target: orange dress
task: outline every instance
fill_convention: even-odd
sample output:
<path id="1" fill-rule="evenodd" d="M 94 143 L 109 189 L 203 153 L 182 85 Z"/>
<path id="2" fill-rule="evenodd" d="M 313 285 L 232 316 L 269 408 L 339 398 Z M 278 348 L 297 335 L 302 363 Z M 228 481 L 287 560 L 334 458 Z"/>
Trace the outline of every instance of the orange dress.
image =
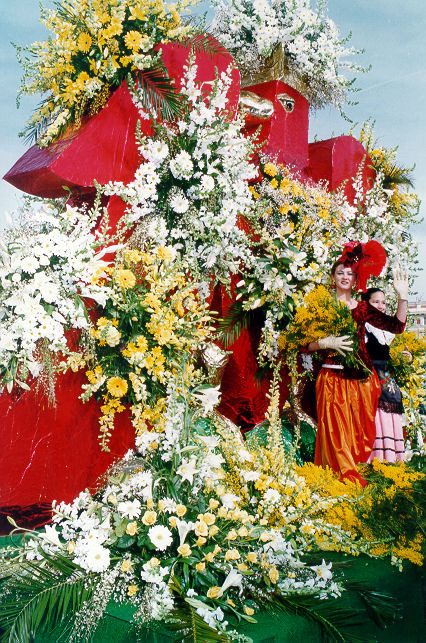
<path id="1" fill-rule="evenodd" d="M 362 379 L 360 374 L 353 370 L 349 372 L 341 367 L 337 359 L 327 358 L 319 375 L 316 384 L 318 426 L 314 464 L 322 466 L 328 466 L 345 478 L 365 485 L 366 481 L 358 473 L 356 465 L 367 460 L 371 452 L 376 433 L 375 416 L 381 391 L 380 382 L 372 366 L 365 344 L 365 323 L 368 322 L 377 327 L 395 333 L 401 333 L 406 325 L 395 318 L 382 313 L 367 302 L 360 302 L 351 314 L 358 326 L 359 348 L 359 355 L 371 372 L 369 377 Z"/>

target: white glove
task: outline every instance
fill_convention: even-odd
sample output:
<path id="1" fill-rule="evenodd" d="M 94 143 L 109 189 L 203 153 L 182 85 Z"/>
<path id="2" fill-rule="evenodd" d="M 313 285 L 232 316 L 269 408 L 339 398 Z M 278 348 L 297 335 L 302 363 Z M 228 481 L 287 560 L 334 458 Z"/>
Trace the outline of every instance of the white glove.
<path id="1" fill-rule="evenodd" d="M 321 349 L 331 349 L 336 351 L 343 356 L 345 352 L 353 352 L 352 340 L 350 340 L 348 335 L 345 335 L 337 337 L 332 335 L 325 338 L 318 339 L 318 344 Z"/>
<path id="2" fill-rule="evenodd" d="M 395 266 L 392 271 L 393 273 L 393 283 L 396 293 L 398 294 L 399 300 L 408 300 L 408 294 L 409 286 L 408 277 L 407 273 L 398 266 Z"/>

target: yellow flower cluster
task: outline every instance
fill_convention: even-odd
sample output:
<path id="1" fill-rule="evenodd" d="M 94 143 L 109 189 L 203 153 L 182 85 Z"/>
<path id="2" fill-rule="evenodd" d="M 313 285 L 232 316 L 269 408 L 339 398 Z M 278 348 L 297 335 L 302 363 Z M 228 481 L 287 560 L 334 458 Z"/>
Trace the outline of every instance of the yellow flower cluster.
<path id="1" fill-rule="evenodd" d="M 347 334 L 355 340 L 356 334 L 356 329 L 349 310 L 342 302 L 337 301 L 333 295 L 323 286 L 319 286 L 306 295 L 302 306 L 297 308 L 292 322 L 285 332 L 281 333 L 278 344 L 281 350 L 289 353 L 295 351 L 308 344 L 326 336 Z"/>
<path id="2" fill-rule="evenodd" d="M 366 549 L 366 543 L 353 541 L 350 529 L 342 526 L 341 522 L 325 519 L 325 513 L 347 497 L 348 493 L 347 487 L 340 483 L 335 496 L 320 495 L 314 486 L 310 485 L 295 467 L 293 457 L 285 451 L 284 447 L 275 430 L 268 431 L 267 446 L 261 446 L 251 441 L 244 444 L 222 424 L 216 427 L 223 438 L 222 452 L 227 463 L 221 487 L 214 489 L 220 498 L 223 494 L 233 494 L 241 498 L 241 507 L 256 513 L 260 525 L 273 530 L 278 529 L 297 543 L 301 550 L 321 549 L 325 551 L 339 551 L 357 555 Z M 261 537 L 266 537 L 269 532 L 265 531 Z"/>
<path id="3" fill-rule="evenodd" d="M 426 393 L 424 382 L 426 374 L 426 339 L 415 334 L 414 332 L 407 331 L 396 336 L 390 347 L 390 357 L 392 361 L 392 366 L 404 396 L 406 398 L 411 401 L 413 408 L 417 408 Z M 407 358 L 407 352 L 412 356 Z"/>
<path id="4" fill-rule="evenodd" d="M 43 12 L 42 21 L 52 35 L 47 41 L 35 43 L 24 51 L 32 56 L 20 56 L 24 69 L 24 78 L 20 93 L 33 94 L 40 93 L 48 95 L 48 99 L 34 113 L 28 125 L 34 128 L 47 119 L 49 123 L 40 143 L 47 144 L 61 133 L 67 125 L 79 121 L 99 96 L 103 94 L 103 100 L 98 103 L 98 108 L 102 107 L 111 91 L 130 73 L 152 68 L 157 60 L 154 47 L 157 42 L 179 41 L 191 32 L 191 27 L 182 22 L 181 14 L 190 6 L 197 4 L 198 0 L 180 0 L 178 5 L 158 0 L 60 0 L 57 9 Z"/>
<path id="5" fill-rule="evenodd" d="M 399 222 L 406 222 L 418 211 L 420 204 L 420 200 L 417 194 L 409 190 L 412 186 L 410 178 L 410 173 L 414 168 L 407 168 L 399 165 L 397 159 L 397 148 L 390 149 L 377 145 L 374 134 L 373 122 L 366 122 L 362 127 L 358 138 L 365 147 L 370 156 L 373 165 L 376 171 L 383 175 L 386 188 L 392 192 L 388 196 L 389 204 L 391 208 L 393 217 Z"/>
<path id="6" fill-rule="evenodd" d="M 274 238 L 276 234 L 286 239 L 298 250 L 302 250 L 311 257 L 317 255 L 313 246 L 316 239 L 321 238 L 324 248 L 330 248 L 335 242 L 338 231 L 344 223 L 343 216 L 338 200 L 329 193 L 320 185 L 313 186 L 302 183 L 292 172 L 290 168 L 268 162 L 263 169 L 265 178 L 257 189 L 252 188 L 252 193 L 259 198 L 262 194 L 266 199 L 267 206 L 264 211 L 264 219 L 265 227 L 263 234 L 265 240 Z M 311 260 L 311 271 L 321 271 L 322 262 Z M 321 254 L 327 256 L 324 250 Z"/>
<path id="7" fill-rule="evenodd" d="M 372 463 L 373 469 L 392 481 L 395 486 L 401 489 L 410 489 L 413 482 L 421 480 L 425 477 L 423 473 L 417 472 L 409 469 L 405 463 L 401 462 L 390 465 L 375 458 Z"/>
<path id="8" fill-rule="evenodd" d="M 341 527 L 345 531 L 351 533 L 355 539 L 369 543 L 368 547 L 363 549 L 368 553 L 374 556 L 381 556 L 390 555 L 400 561 L 406 559 L 418 565 L 423 565 L 422 549 L 424 542 L 423 535 L 419 532 L 410 540 L 404 535 L 397 535 L 381 527 L 378 534 L 379 523 L 377 511 L 382 501 L 388 499 L 392 500 L 398 489 L 403 491 L 409 498 L 413 482 L 423 479 L 424 475 L 411 470 L 403 463 L 393 465 L 374 459 L 372 469 L 392 481 L 392 485 L 387 487 L 380 487 L 372 480 L 363 491 L 358 485 L 348 481 L 340 481 L 334 472 L 328 468 L 318 467 L 311 463 L 306 463 L 301 467 L 296 467 L 297 473 L 304 478 L 312 493 L 321 498 L 338 499 L 338 501 L 323 509 L 323 520 Z M 373 527 L 375 515 L 377 523 L 376 529 Z"/>
<path id="9" fill-rule="evenodd" d="M 150 252 L 127 248 L 112 268 L 104 269 L 99 276 L 98 284 L 105 287 L 109 293 L 104 315 L 97 320 L 91 331 L 95 344 L 94 366 L 86 372 L 88 383 L 81 399 L 86 400 L 99 391 L 103 394 L 100 423 L 103 449 L 107 449 L 107 443 L 113 428 L 115 415 L 124 410 L 126 403 L 130 404 L 132 423 L 138 434 L 155 424 L 157 431 L 161 432 L 164 425 L 165 389 L 168 381 L 174 376 L 182 361 L 187 363 L 183 375 L 183 384 L 187 386 L 198 382 L 199 373 L 190 363 L 199 344 L 208 338 L 211 330 L 211 320 L 206 303 L 201 301 L 192 283 L 184 274 L 174 259 L 174 253 L 170 248 L 161 246 Z M 88 360 L 87 356 L 79 365 L 84 366 Z M 78 362 L 74 359 L 75 368 Z"/>

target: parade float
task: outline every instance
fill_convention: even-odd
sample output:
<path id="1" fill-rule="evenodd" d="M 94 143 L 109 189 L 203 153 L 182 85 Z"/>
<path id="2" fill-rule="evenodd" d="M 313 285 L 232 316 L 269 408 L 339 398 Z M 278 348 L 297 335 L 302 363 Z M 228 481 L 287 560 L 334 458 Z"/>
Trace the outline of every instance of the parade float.
<path id="1" fill-rule="evenodd" d="M 124 605 L 138 638 L 151 622 L 166 624 L 178 640 L 252 640 L 245 627 L 262 619 L 263 610 L 299 614 L 317 623 L 335 640 L 350 640 L 361 610 L 338 608 L 342 595 L 358 595 L 379 624 L 386 619 L 390 598 L 352 580 L 332 564 L 336 557 L 384 559 L 398 567 L 423 564 L 422 441 L 418 411 L 424 373 L 424 341 L 408 336 L 395 346 L 393 359 L 401 374 L 408 421 L 406 436 L 418 467 L 375 462 L 364 474 L 371 483 L 364 490 L 311 463 L 308 441 L 316 438 L 312 409 L 312 360 L 300 356 L 288 333 L 289 324 L 313 302 L 321 316 L 320 291 L 327 284 L 330 267 L 346 242 L 376 240 L 387 250 L 388 266 L 371 280 L 391 293 L 387 269 L 397 259 L 412 267 L 417 253 L 408 228 L 417 218 L 418 198 L 400 185 L 405 169 L 398 167 L 394 151 L 376 147 L 372 131 L 308 143 L 309 109 L 331 103 L 342 109 L 353 82 L 341 70 L 358 71 L 323 5 L 314 11 L 308 2 L 220 2 L 210 32 L 186 15 L 187 6 L 129 0 L 63 0 L 42 15 L 53 38 L 18 51 L 24 70 L 21 91 L 44 96 L 25 131 L 35 142 L 4 178 L 30 196 L 1 240 L 0 416 L 1 420 L 1 516 L 23 540 L 4 548 L 1 563 L 2 586 L 0 624 L 6 640 L 27 641 L 61 627 L 66 640 L 89 640 L 113 605 Z M 408 342 L 413 360 L 409 367 L 402 356 Z"/>

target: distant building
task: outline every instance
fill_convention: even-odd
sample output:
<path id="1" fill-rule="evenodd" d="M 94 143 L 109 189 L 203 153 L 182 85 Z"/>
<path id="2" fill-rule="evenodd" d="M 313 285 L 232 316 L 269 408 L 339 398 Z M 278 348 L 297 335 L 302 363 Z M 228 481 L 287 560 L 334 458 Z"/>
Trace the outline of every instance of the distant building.
<path id="1" fill-rule="evenodd" d="M 415 332 L 422 335 L 426 335 L 426 301 L 420 301 L 408 302 L 409 319 L 408 321 L 407 330 Z"/>

